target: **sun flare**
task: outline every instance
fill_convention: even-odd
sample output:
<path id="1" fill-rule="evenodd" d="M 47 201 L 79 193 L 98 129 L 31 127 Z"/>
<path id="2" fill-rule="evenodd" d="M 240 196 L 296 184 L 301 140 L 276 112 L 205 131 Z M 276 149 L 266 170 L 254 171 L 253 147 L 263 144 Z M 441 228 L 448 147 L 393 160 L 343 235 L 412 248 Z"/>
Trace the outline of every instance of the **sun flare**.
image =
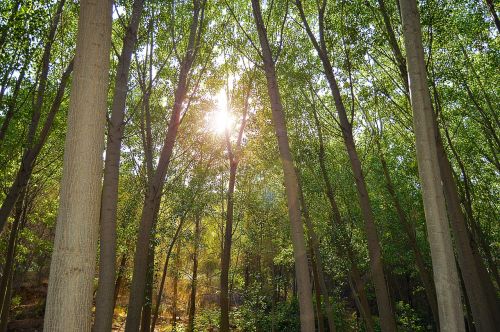
<path id="1" fill-rule="evenodd" d="M 228 106 L 225 89 L 221 89 L 216 96 L 216 103 L 217 107 L 209 116 L 208 120 L 210 129 L 215 133 L 219 135 L 225 133 L 226 130 L 230 129 L 233 124 L 234 120 L 232 116 L 229 111 Z"/>

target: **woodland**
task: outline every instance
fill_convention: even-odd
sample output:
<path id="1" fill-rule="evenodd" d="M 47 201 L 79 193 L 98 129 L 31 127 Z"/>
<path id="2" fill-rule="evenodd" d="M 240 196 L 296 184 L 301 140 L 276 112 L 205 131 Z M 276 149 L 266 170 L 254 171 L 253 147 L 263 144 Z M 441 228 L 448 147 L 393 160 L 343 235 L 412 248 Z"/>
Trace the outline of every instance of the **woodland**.
<path id="1" fill-rule="evenodd" d="M 493 332 L 500 328 L 500 23 L 495 0 L 2 0 L 0 12 L 0 331 L 108 332 L 199 331 L 320 331 L 392 331 Z"/>

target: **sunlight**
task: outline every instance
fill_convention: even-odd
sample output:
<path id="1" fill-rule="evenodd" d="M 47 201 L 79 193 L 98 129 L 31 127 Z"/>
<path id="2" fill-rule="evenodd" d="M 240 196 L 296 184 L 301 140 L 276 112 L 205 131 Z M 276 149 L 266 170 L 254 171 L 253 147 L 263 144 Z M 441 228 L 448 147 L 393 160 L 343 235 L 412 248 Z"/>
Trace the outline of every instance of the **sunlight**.
<path id="1" fill-rule="evenodd" d="M 225 89 L 221 89 L 216 96 L 216 102 L 217 106 L 216 110 L 211 113 L 208 120 L 211 131 L 217 134 L 222 134 L 233 125 L 234 120 L 231 114 L 229 113 Z"/>

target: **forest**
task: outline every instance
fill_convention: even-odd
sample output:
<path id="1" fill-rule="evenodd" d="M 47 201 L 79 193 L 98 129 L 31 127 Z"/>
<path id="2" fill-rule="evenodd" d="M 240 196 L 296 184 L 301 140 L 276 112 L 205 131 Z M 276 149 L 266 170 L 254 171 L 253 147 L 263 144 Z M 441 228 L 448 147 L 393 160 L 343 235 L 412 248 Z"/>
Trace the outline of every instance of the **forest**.
<path id="1" fill-rule="evenodd" d="M 0 12 L 0 331 L 108 332 L 201 331 L 295 332 L 392 331 L 496 332 L 500 324 L 500 1 L 490 0 L 2 0 Z"/>

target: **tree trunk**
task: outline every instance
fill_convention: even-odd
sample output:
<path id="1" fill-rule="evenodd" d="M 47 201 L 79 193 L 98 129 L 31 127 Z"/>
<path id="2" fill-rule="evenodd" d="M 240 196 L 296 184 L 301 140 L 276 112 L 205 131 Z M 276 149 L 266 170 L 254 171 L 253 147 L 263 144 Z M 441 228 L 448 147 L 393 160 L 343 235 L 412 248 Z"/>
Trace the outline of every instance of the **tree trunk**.
<path id="1" fill-rule="evenodd" d="M 114 287 L 113 304 L 113 309 L 116 307 L 116 303 L 118 298 L 122 283 L 123 277 L 125 270 L 127 260 L 127 256 L 124 252 L 121 257 L 119 266 L 117 276 Z"/>
<path id="2" fill-rule="evenodd" d="M 317 265 L 311 244 L 309 247 L 311 258 L 311 265 L 313 277 L 313 286 L 315 295 L 316 305 L 317 320 L 318 332 L 325 332 L 324 318 L 323 318 L 321 297 L 322 293 L 320 290 L 319 285 L 318 270 Z M 273 302 L 274 304 L 274 299 Z"/>
<path id="3" fill-rule="evenodd" d="M 138 236 L 134 258 L 134 265 L 125 332 L 135 332 L 139 329 L 141 312 L 144 300 L 144 291 L 146 286 L 147 260 L 148 251 L 154 220 L 159 208 L 165 177 L 170 161 L 178 130 L 180 123 L 180 116 L 183 109 L 183 105 L 188 89 L 188 76 L 195 58 L 197 46 L 201 35 L 200 31 L 203 19 L 203 13 L 204 7 L 202 7 L 199 0 L 193 0 L 194 4 L 193 11 L 193 19 L 191 23 L 188 45 L 186 53 L 181 63 L 178 84 L 174 96 L 174 103 L 163 147 L 162 148 L 156 171 L 153 177 L 148 180 L 148 186 L 143 207 L 141 219 L 139 226 Z"/>
<path id="4" fill-rule="evenodd" d="M 440 170 L 436 143 L 435 122 L 427 80 L 418 9 L 416 0 L 400 0 L 408 68 L 417 152 L 417 159 L 422 188 L 422 193 L 433 266 L 434 280 L 436 287 L 440 327 L 441 332 L 454 331 L 465 331 L 462 308 L 460 297 L 460 288 L 447 217 L 445 199 L 441 182 Z"/>
<path id="5" fill-rule="evenodd" d="M 500 33 L 500 21 L 496 11 L 495 6 L 493 0 L 485 0 L 491 15 L 494 21 L 496 27 L 499 33 Z"/>
<path id="6" fill-rule="evenodd" d="M 275 69 L 275 65 L 268 40 L 266 28 L 263 20 L 260 5 L 260 0 L 252 0 L 252 6 L 255 22 L 257 29 L 263 58 L 269 98 L 270 98 L 273 122 L 278 143 L 279 152 L 284 174 L 285 189 L 286 193 L 288 210 L 291 226 L 291 232 L 295 264 L 295 271 L 297 282 L 300 311 L 301 331 L 306 332 L 314 331 L 315 327 L 314 320 L 314 311 L 312 303 L 311 284 L 308 267 L 305 239 L 301 218 L 299 195 L 297 176 L 293 163 L 292 155 L 290 150 L 284 114 Z"/>
<path id="7" fill-rule="evenodd" d="M 196 297 L 197 285 L 198 263 L 198 258 L 200 242 L 201 232 L 201 219 L 198 213 L 195 217 L 195 236 L 194 243 L 193 264 L 191 289 L 189 310 L 188 319 L 187 332 L 194 332 L 195 325 L 194 324 L 196 309 Z"/>
<path id="8" fill-rule="evenodd" d="M 371 314 L 363 283 L 359 274 L 359 269 L 357 262 L 356 255 L 349 236 L 346 231 L 346 226 L 341 216 L 328 173 L 326 168 L 324 143 L 321 125 L 315 108 L 313 104 L 313 115 L 315 124 L 317 131 L 319 144 L 318 157 L 322 177 L 325 184 L 325 192 L 331 208 L 332 227 L 337 228 L 341 235 L 334 239 L 335 247 L 338 256 L 345 256 L 350 264 L 350 270 L 349 274 L 355 290 L 355 297 L 359 297 L 359 301 L 355 303 L 360 306 L 359 310 L 364 320 L 367 331 L 374 331 L 374 323 Z"/>
<path id="9" fill-rule="evenodd" d="M 229 312 L 230 308 L 229 293 L 229 277 L 230 257 L 232 240 L 234 207 L 234 192 L 236 177 L 237 164 L 231 159 L 230 162 L 230 173 L 227 196 L 226 224 L 225 228 L 224 243 L 221 261 L 220 292 L 221 320 L 220 326 L 221 332 L 229 332 Z"/>
<path id="10" fill-rule="evenodd" d="M 153 316 L 151 326 L 151 331 L 154 331 L 159 314 L 159 310 L 162 298 L 163 291 L 167 275 L 168 266 L 172 251 L 178 237 L 183 226 L 186 217 L 182 217 L 168 248 L 164 265 L 163 269 L 162 276 L 159 287 L 156 301 L 156 305 L 153 312 Z"/>
<path id="11" fill-rule="evenodd" d="M 176 250 L 175 263 L 173 282 L 173 294 L 172 317 L 172 328 L 174 331 L 177 323 L 177 317 L 178 311 L 177 313 L 178 295 L 178 286 L 180 271 L 181 260 L 180 258 L 181 248 L 180 243 L 181 245 L 181 241 L 180 240 L 177 244 Z"/>
<path id="12" fill-rule="evenodd" d="M 324 37 L 324 13 L 326 2 L 323 2 L 324 6 L 320 8 L 318 18 L 320 34 L 320 44 L 316 38 L 308 24 L 300 0 L 296 0 L 302 21 L 305 25 L 306 31 L 321 60 L 327 81 L 328 81 L 339 119 L 343 139 L 348 154 L 351 167 L 356 184 L 358 199 L 364 222 L 364 227 L 367 239 L 370 262 L 370 267 L 375 290 L 381 325 L 383 331 L 396 331 L 396 323 L 389 292 L 386 282 L 383 267 L 381 250 L 372 209 L 363 172 L 353 137 L 352 126 L 348 118 L 346 111 L 328 54 Z"/>
<path id="13" fill-rule="evenodd" d="M 309 245 L 311 254 L 311 258 L 313 266 L 314 280 L 315 284 L 316 298 L 318 302 L 318 292 L 320 295 L 320 306 L 321 304 L 321 294 L 323 295 L 323 299 L 325 303 L 326 311 L 329 329 L 330 332 L 336 332 L 335 321 L 333 314 L 333 307 L 330 301 L 327 288 L 325 281 L 322 262 L 319 249 L 319 242 L 310 217 L 305 200 L 300 179 L 300 172 L 297 171 L 299 183 L 299 195 L 303 214 L 309 239 Z"/>
<path id="14" fill-rule="evenodd" d="M 117 67 L 116 80 L 114 88 L 111 118 L 109 122 L 102 192 L 100 222 L 100 247 L 99 280 L 97 291 L 94 327 L 94 331 L 110 331 L 112 324 L 113 316 L 114 290 L 116 274 L 115 266 L 116 258 L 116 220 L 118 197 L 118 190 L 121 141 L 123 134 L 123 122 L 128 86 L 129 71 L 132 53 L 135 47 L 139 22 L 143 7 L 144 0 L 135 0 L 133 6 L 130 22 L 126 30 L 121 53 Z"/>
<path id="15" fill-rule="evenodd" d="M 155 244 L 151 243 L 148 258 L 148 267 L 146 289 L 144 297 L 145 298 L 142 310 L 141 327 L 141 332 L 150 332 L 151 322 L 152 298 L 153 291 L 154 275 L 154 245 Z"/>
<path id="16" fill-rule="evenodd" d="M 25 187 L 20 195 L 19 200 L 16 205 L 16 210 L 9 237 L 7 246 L 7 250 L 5 258 L 5 262 L 3 266 L 2 275 L 0 282 L 0 332 L 5 332 L 6 330 L 9 317 L 10 308 L 12 291 L 12 284 L 15 267 L 15 258 L 19 232 L 24 225 L 21 221 L 25 204 L 24 199 L 26 193 L 26 189 Z"/>
<path id="17" fill-rule="evenodd" d="M 71 91 L 67 133 L 66 138 L 59 210 L 55 233 L 54 250 L 52 256 L 44 324 L 44 331 L 91 331 L 92 292 L 98 231 L 102 168 L 102 157 L 107 99 L 111 37 L 112 7 L 111 1 L 81 0 L 75 62 L 75 72 Z"/>

